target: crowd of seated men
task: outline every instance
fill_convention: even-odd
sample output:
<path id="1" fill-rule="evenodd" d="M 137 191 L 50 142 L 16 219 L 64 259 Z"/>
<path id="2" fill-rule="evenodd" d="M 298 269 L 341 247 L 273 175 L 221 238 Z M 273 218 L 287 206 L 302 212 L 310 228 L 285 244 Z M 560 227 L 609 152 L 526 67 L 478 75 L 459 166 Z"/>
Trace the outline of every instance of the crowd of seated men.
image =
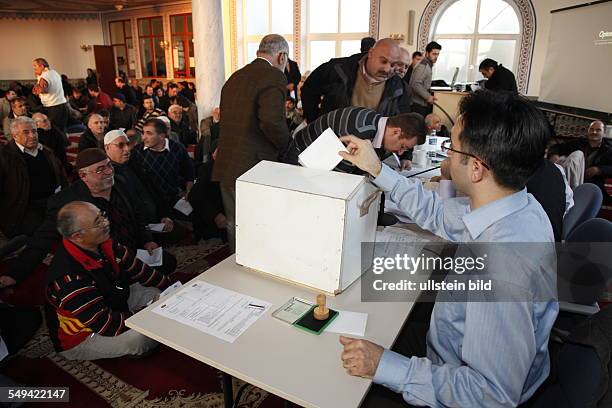
<path id="1" fill-rule="evenodd" d="M 19 250 L 3 262 L 7 268 L 0 278 L 2 291 L 20 290 L 39 268 L 49 253 L 54 253 L 53 261 L 46 272 L 46 319 L 55 348 L 68 359 L 94 359 L 146 353 L 156 344 L 127 330 L 124 323 L 129 314 L 143 307 L 171 282 L 170 276 L 176 268 L 176 258 L 166 248 L 182 243 L 217 237 L 225 240 L 225 221 L 219 188 L 210 178 L 219 131 L 219 112 L 197 124 L 194 87 L 187 82 L 163 84 L 154 80 L 143 89 L 135 82 L 116 77 L 116 90 L 102 90 L 96 79 L 87 78 L 87 85 L 71 86 L 65 77 L 54 84 L 55 73 L 47 64 L 44 69 L 46 82 L 30 86 L 13 83 L 9 90 L 0 93 L 0 120 L 3 132 L 0 137 L 0 233 L 11 243 L 19 242 Z M 0 339 L 9 345 L 9 352 L 16 352 L 41 323 L 40 312 L 35 309 L 10 307 L 10 313 L 0 309 Z M 40 99 L 54 90 L 63 94 L 69 117 L 64 123 L 48 116 Z M 134 257 L 138 249 L 153 251 L 162 246 L 162 266 L 150 267 Z M 175 210 L 175 204 L 183 198 L 192 204 L 192 212 Z M 161 224 L 161 230 L 153 230 L 149 224 Z M 75 151 L 77 160 L 70 160 L 69 154 Z"/>

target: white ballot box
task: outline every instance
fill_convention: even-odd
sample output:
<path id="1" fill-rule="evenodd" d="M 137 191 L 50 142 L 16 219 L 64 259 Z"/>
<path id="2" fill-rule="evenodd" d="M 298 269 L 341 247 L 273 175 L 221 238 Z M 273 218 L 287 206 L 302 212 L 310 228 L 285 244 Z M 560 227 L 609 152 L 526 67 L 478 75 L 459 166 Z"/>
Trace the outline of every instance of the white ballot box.
<path id="1" fill-rule="evenodd" d="M 379 208 L 380 193 L 365 177 L 272 162 L 262 161 L 239 178 L 236 183 L 236 263 L 302 285 L 332 294 L 338 294 L 356 280 L 370 266 L 372 254 L 363 254 L 367 261 L 362 265 L 361 242 L 374 242 Z"/>

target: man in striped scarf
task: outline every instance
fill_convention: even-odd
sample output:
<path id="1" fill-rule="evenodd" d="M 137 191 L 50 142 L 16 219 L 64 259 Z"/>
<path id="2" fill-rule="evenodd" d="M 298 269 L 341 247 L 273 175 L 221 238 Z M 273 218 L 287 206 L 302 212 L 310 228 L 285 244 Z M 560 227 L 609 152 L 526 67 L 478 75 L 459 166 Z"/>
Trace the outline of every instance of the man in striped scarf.
<path id="1" fill-rule="evenodd" d="M 104 214 L 93 204 L 81 201 L 74 201 L 65 205 L 58 213 L 57 228 L 64 238 L 47 272 L 46 303 L 46 319 L 50 335 L 55 347 L 65 358 L 73 360 L 90 360 L 119 357 L 125 355 L 140 355 L 148 353 L 157 345 L 155 341 L 127 328 L 124 321 L 133 314 L 158 298 L 160 291 L 168 286 L 170 281 L 165 275 L 141 262 L 126 248 L 110 239 L 109 223 Z"/>

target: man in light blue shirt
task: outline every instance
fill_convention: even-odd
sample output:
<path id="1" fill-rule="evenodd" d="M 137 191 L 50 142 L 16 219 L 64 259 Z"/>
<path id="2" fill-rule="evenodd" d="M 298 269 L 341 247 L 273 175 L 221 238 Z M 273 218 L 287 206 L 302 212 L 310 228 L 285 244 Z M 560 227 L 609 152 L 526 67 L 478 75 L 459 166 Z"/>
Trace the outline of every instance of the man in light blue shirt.
<path id="1" fill-rule="evenodd" d="M 458 189 L 468 197 L 442 200 L 438 194 L 424 189 L 419 181 L 403 177 L 380 163 L 370 144 L 351 136 L 342 138 L 351 153 L 340 153 L 342 157 L 373 176 L 373 182 L 420 226 L 448 240 L 461 243 L 483 243 L 490 256 L 484 274 L 499 290 L 489 294 L 470 293 L 457 300 L 451 291 L 439 292 L 427 331 L 427 357 L 405 356 L 365 340 L 339 337 L 344 349 L 342 360 L 348 374 L 372 379 L 375 383 L 401 394 L 407 403 L 416 406 L 447 407 L 513 407 L 528 400 L 548 376 L 550 369 L 548 346 L 550 332 L 558 312 L 556 297 L 556 272 L 554 265 L 553 231 L 545 212 L 535 198 L 525 190 L 525 183 L 540 163 L 549 135 L 548 126 L 544 117 L 530 102 L 514 95 L 477 92 L 464 98 L 460 106 L 460 116 L 452 130 L 451 143 L 447 145 L 452 178 Z M 395 406 L 392 400 L 371 402 L 366 396 L 365 406 Z M 527 243 L 532 250 L 523 252 L 513 243 Z"/>

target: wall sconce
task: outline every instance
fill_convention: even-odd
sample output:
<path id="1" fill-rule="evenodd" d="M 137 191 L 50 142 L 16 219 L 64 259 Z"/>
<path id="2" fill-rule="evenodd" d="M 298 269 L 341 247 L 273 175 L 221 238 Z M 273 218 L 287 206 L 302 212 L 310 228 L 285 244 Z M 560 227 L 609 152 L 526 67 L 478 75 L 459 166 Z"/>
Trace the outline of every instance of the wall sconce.
<path id="1" fill-rule="evenodd" d="M 79 48 L 85 52 L 89 51 L 93 48 L 92 47 L 91 45 L 81 44 Z"/>
<path id="2" fill-rule="evenodd" d="M 403 34 L 393 33 L 395 34 L 390 34 L 389 37 L 390 38 L 397 41 L 402 42 L 404 41 L 405 37 L 405 35 Z"/>
<path id="3" fill-rule="evenodd" d="M 162 40 L 162 41 L 159 42 L 160 47 L 166 49 L 168 49 L 170 45 L 171 44 L 167 41 Z"/>

